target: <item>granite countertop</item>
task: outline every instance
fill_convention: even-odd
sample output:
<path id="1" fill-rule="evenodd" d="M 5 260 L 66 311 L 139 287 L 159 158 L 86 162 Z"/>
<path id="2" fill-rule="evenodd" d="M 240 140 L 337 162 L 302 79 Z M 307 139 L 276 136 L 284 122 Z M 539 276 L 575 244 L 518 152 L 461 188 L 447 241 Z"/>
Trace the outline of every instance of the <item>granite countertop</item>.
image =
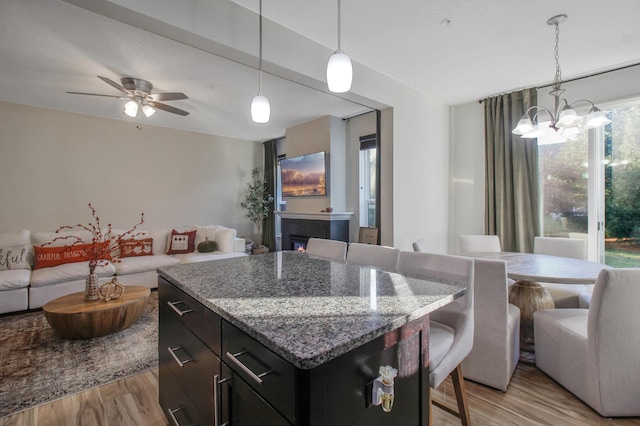
<path id="1" fill-rule="evenodd" d="M 424 315 L 462 296 L 466 291 L 464 286 L 412 277 L 345 262 L 338 262 L 290 251 L 280 252 L 189 264 L 182 264 L 159 268 L 158 273 L 170 282 L 298 368 L 311 369 Z"/>

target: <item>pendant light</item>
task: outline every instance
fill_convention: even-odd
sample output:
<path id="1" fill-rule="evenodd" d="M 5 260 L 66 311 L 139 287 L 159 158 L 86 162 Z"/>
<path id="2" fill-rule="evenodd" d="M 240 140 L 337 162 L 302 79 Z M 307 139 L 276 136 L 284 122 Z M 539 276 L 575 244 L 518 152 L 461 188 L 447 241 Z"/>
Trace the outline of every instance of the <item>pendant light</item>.
<path id="1" fill-rule="evenodd" d="M 350 90 L 352 81 L 352 65 L 350 57 L 341 50 L 341 30 L 340 26 L 341 22 L 340 15 L 341 11 L 340 0 L 338 0 L 338 9 L 337 13 L 338 21 L 338 48 L 329 58 L 326 71 L 328 88 L 331 92 L 338 93 L 348 92 Z"/>
<path id="2" fill-rule="evenodd" d="M 268 123 L 270 118 L 270 104 L 268 98 L 261 94 L 262 72 L 262 0 L 260 0 L 259 5 L 259 87 L 258 94 L 252 98 L 251 107 L 251 116 L 253 121 L 261 124 Z"/>
<path id="3" fill-rule="evenodd" d="M 543 111 L 550 116 L 551 122 L 550 127 L 556 130 L 569 127 L 574 127 L 582 123 L 584 117 L 580 117 L 572 107 L 578 103 L 587 103 L 591 105 L 590 109 L 587 116 L 584 128 L 589 129 L 601 127 L 611 122 L 600 109 L 595 106 L 590 100 L 579 100 L 570 104 L 567 100 L 561 97 L 564 91 L 561 87 L 562 78 L 559 62 L 559 24 L 567 21 L 567 15 L 561 14 L 548 19 L 546 24 L 555 26 L 555 52 L 556 72 L 553 84 L 553 89 L 549 94 L 555 98 L 554 103 L 554 107 L 555 114 L 544 107 L 536 106 L 529 108 L 519 121 L 517 125 L 511 133 L 519 135 L 523 138 L 534 138 L 540 135 L 539 129 L 537 127 L 537 118 L 539 113 Z M 533 117 L 529 116 L 532 111 L 536 111 Z"/>

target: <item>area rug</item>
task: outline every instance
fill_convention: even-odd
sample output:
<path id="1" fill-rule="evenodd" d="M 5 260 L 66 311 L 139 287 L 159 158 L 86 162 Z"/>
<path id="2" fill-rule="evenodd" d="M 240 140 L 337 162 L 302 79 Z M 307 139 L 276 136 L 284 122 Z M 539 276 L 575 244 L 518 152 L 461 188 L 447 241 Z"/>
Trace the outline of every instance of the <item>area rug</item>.
<path id="1" fill-rule="evenodd" d="M 144 312 L 136 323 L 127 329 L 108 336 L 84 340 L 71 340 L 58 337 L 49 325 L 42 311 L 0 317 L 0 418 L 48 402 L 158 367 L 157 345 L 158 317 L 158 307 L 157 290 L 152 292 Z"/>

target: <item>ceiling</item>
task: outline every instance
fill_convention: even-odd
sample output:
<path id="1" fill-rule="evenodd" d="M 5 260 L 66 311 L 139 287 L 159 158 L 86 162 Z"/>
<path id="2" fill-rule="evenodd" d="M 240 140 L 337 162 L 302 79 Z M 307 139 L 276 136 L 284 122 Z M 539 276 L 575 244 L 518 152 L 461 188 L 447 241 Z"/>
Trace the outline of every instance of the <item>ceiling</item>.
<path id="1" fill-rule="evenodd" d="M 283 136 L 286 128 L 326 115 L 349 117 L 381 106 L 365 96 L 335 96 L 302 76 L 295 78 L 274 66 L 263 74 L 263 88 L 268 86 L 273 115 L 269 125 L 251 123 L 248 104 L 257 91 L 256 55 L 239 60 L 237 55 L 216 54 L 163 36 L 129 24 L 145 21 L 145 4 L 168 8 L 178 5 L 170 0 L 114 0 L 110 2 L 91 0 L 1 0 L 0 5 L 0 100 L 73 112 L 251 140 L 263 140 Z M 416 0 L 345 0 L 341 6 L 342 49 L 358 63 L 453 106 L 499 93 L 549 83 L 554 79 L 554 28 L 546 25 L 547 18 L 563 12 L 570 18 L 560 26 L 560 63 L 564 79 L 640 62 L 640 3 L 636 0 L 614 0 L 604 3 L 598 0 L 540 0 L 535 2 L 507 0 L 456 0 L 438 1 Z M 324 0 L 268 0 L 263 3 L 264 18 L 271 26 L 278 24 L 332 51 L 337 47 L 337 3 Z M 121 113 L 123 101 L 111 98 L 66 94 L 67 90 L 118 96 L 119 92 L 96 77 L 100 75 L 117 81 L 124 76 L 143 78 L 155 85 L 152 93 L 184 92 L 190 99 L 166 102 L 191 113 L 185 118 L 160 111 L 150 118 L 129 119 Z M 117 20 L 98 10 L 106 3 L 128 3 L 138 6 L 138 12 Z M 205 0 L 190 0 L 202 7 L 239 7 L 257 12 L 259 0 L 216 0 L 214 6 Z M 197 10 L 188 11 L 184 0 L 174 14 L 191 15 L 191 22 L 198 21 Z M 234 29 L 237 37 L 255 38 L 257 30 Z M 265 56 L 265 61 L 273 65 L 278 58 Z"/>

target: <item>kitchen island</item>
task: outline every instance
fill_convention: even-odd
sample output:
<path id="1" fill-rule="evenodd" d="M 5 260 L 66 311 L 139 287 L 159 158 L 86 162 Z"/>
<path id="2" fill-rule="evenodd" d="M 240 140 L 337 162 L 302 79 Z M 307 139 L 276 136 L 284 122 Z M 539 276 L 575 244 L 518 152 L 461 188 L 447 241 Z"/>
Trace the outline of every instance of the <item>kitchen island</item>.
<path id="1" fill-rule="evenodd" d="M 284 252 L 159 268 L 160 325 L 159 336 L 160 403 L 168 418 L 175 424 L 256 425 L 325 425 L 428 424 L 428 313 L 464 295 L 464 286 L 378 270 L 370 267 L 314 257 L 303 253 Z M 397 369 L 394 405 L 389 413 L 371 403 L 371 388 L 380 368 L 385 364 Z"/>

